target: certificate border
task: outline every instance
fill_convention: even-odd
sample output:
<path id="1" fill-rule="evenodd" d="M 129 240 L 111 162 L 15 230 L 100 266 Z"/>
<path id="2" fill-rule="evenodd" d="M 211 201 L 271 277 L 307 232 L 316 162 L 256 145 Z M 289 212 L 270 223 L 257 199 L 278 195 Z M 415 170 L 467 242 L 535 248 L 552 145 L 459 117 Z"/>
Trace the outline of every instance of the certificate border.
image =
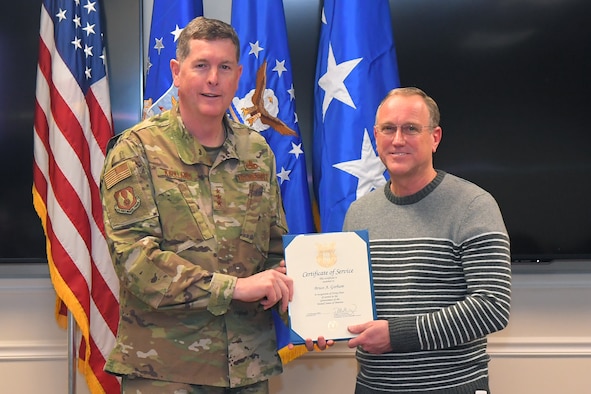
<path id="1" fill-rule="evenodd" d="M 375 301 L 375 297 L 373 280 L 373 276 L 371 260 L 369 244 L 369 237 L 368 230 L 354 230 L 356 231 L 336 232 L 331 233 L 354 233 L 365 242 L 368 266 L 368 271 L 370 292 L 373 320 L 377 320 L 377 313 Z M 288 315 L 289 327 L 285 327 L 289 329 L 289 342 L 296 345 L 305 343 L 305 338 L 303 338 L 291 328 L 291 316 L 288 309 Z M 296 237 L 303 236 L 310 236 L 326 234 L 332 234 L 330 233 L 308 233 L 306 234 L 291 234 L 283 235 L 283 245 L 285 250 Z M 325 338 L 327 339 L 331 339 L 335 341 L 344 341 L 352 338 L 356 335 L 351 334 L 351 336 L 336 338 Z M 289 275 L 289 262 L 286 260 L 287 275 Z M 316 337 L 311 339 L 316 340 Z"/>

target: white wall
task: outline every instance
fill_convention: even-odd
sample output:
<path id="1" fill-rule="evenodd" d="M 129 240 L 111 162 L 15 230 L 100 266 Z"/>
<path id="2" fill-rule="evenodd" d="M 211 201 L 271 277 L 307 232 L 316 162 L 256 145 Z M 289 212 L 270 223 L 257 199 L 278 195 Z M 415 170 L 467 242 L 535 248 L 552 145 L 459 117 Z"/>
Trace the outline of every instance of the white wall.
<path id="1" fill-rule="evenodd" d="M 547 266 L 514 266 L 512 313 L 509 326 L 505 330 L 491 336 L 489 341 L 491 389 L 494 394 L 591 394 L 591 380 L 587 374 L 591 373 L 591 261 L 578 262 L 557 262 Z M 42 265 L 23 268 L 10 265 L 0 265 L 0 393 L 30 393 L 63 394 L 68 392 L 68 359 L 67 332 L 57 327 L 53 315 L 55 295 L 47 273 L 47 267 Z M 310 394 L 333 394 L 352 393 L 357 366 L 351 349 L 340 343 L 328 351 L 310 353 L 288 364 L 283 375 L 271 381 L 272 393 L 281 394 L 303 393 Z M 77 375 L 78 394 L 87 394 L 88 390 L 82 377 Z"/>

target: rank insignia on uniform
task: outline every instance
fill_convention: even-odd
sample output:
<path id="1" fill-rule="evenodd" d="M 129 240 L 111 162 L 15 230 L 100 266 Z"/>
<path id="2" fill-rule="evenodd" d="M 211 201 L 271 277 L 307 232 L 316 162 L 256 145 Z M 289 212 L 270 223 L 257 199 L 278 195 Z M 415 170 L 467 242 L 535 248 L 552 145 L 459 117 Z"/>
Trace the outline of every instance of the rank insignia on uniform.
<path id="1" fill-rule="evenodd" d="M 133 188 L 129 186 L 115 192 L 114 196 L 116 203 L 115 207 L 115 211 L 122 214 L 132 214 L 140 205 L 140 200 L 135 194 Z"/>
<path id="2" fill-rule="evenodd" d="M 253 160 L 248 160 L 245 164 L 245 168 L 248 170 L 257 170 L 259 169 L 259 165 L 255 162 L 251 161 Z"/>

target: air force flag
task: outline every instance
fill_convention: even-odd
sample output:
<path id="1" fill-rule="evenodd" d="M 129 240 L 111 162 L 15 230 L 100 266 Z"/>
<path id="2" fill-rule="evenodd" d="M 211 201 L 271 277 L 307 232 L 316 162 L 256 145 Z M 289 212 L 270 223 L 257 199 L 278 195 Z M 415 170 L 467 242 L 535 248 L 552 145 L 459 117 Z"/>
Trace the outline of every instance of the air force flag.
<path id="1" fill-rule="evenodd" d="M 345 213 L 351 203 L 359 197 L 385 184 L 387 173 L 374 148 L 373 126 L 377 107 L 389 90 L 399 86 L 399 81 L 388 0 L 372 0 L 370 7 L 365 0 L 324 0 L 316 73 L 313 157 L 315 191 L 319 206 L 321 228 L 322 232 L 341 231 Z"/>
<path id="2" fill-rule="evenodd" d="M 149 117 L 171 108 L 173 100 L 178 100 L 178 95 L 173 83 L 170 67 L 170 60 L 176 58 L 176 42 L 182 30 L 193 18 L 203 15 L 203 7 L 202 0 L 154 0 L 152 16 L 145 83 L 144 106 L 144 117 Z"/>
<path id="3" fill-rule="evenodd" d="M 241 46 L 241 62 L 243 69 L 239 87 L 230 110 L 230 115 L 234 120 L 248 125 L 260 132 L 266 139 L 276 156 L 279 182 L 290 233 L 307 233 L 315 230 L 312 214 L 307 178 L 306 164 L 297 119 L 295 103 L 295 93 L 292 77 L 283 4 L 281 0 L 232 1 L 232 24 L 240 38 Z"/>

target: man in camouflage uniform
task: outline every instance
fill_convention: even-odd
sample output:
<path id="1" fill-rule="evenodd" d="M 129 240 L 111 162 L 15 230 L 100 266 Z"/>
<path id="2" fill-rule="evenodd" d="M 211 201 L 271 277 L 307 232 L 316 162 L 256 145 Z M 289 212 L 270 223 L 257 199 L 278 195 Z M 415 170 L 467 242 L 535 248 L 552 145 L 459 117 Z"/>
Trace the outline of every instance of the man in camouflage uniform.
<path id="1" fill-rule="evenodd" d="M 293 293 L 292 281 L 284 272 L 282 237 L 287 230 L 276 174 L 274 155 L 262 136 L 243 125 L 229 121 L 225 113 L 237 88 L 242 69 L 239 63 L 239 41 L 232 27 L 223 22 L 199 17 L 186 26 L 178 40 L 176 60 L 171 61 L 174 83 L 179 93 L 179 101 L 172 108 L 123 132 L 108 153 L 101 182 L 105 228 L 109 247 L 120 282 L 120 319 L 116 344 L 105 365 L 105 371 L 122 376 L 122 392 L 130 393 L 268 393 L 268 378 L 282 372 L 270 309 L 276 304 L 284 312 Z"/>

